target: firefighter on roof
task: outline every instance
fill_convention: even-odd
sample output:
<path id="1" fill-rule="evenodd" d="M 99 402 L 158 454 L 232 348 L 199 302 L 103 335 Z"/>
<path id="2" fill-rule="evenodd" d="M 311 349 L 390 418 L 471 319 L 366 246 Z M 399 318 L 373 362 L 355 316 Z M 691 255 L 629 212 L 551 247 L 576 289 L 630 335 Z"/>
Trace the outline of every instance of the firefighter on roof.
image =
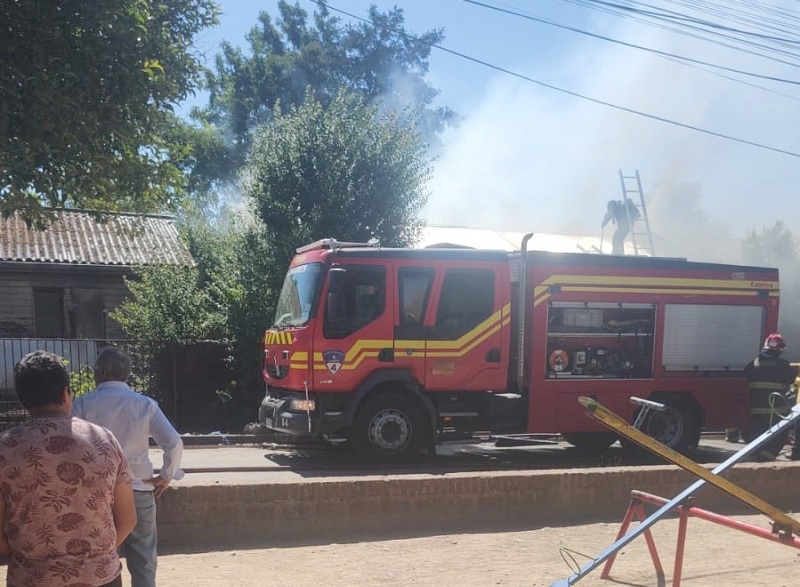
<path id="1" fill-rule="evenodd" d="M 607 205 L 607 211 L 601 224 L 601 228 L 604 228 L 610 221 L 616 224 L 617 228 L 612 238 L 612 254 L 620 255 L 624 254 L 624 242 L 631 229 L 631 223 L 635 221 L 639 216 L 639 212 L 632 200 L 626 199 L 625 201 L 611 199 Z"/>

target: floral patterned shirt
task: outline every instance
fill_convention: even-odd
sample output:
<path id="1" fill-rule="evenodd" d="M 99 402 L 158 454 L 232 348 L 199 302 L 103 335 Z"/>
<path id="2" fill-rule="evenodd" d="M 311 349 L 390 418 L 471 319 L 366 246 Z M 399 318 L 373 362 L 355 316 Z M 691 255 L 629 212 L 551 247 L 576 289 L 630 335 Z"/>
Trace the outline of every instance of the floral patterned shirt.
<path id="1" fill-rule="evenodd" d="M 80 419 L 63 416 L 33 419 L 0 435 L 0 493 L 6 504 L 6 533 L 11 549 L 7 578 L 8 587 L 94 587 L 106 584 L 120 575 L 121 567 L 116 548 L 116 533 L 112 510 L 114 491 L 117 484 L 131 484 L 129 466 L 117 441 L 108 430 Z"/>

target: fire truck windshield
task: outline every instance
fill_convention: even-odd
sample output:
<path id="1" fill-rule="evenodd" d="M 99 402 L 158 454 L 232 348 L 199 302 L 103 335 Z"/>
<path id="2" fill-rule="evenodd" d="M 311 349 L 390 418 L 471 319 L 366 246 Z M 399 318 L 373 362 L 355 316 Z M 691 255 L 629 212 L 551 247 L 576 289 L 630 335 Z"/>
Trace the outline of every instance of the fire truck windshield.
<path id="1" fill-rule="evenodd" d="M 313 303 L 318 281 L 322 268 L 322 263 L 310 263 L 293 267 L 288 272 L 283 284 L 277 305 L 274 327 L 282 327 L 299 326 L 304 324 L 308 321 Z"/>

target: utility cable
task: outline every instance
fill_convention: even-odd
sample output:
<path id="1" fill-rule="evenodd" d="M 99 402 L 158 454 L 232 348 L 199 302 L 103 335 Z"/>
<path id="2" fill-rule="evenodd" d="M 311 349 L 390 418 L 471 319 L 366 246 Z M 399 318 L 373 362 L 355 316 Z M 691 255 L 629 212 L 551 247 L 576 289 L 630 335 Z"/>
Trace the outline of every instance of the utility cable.
<path id="1" fill-rule="evenodd" d="M 547 88 L 598 104 L 639 116 L 695 131 L 712 136 L 729 140 L 743 144 L 757 147 L 791 156 L 800 158 L 800 153 L 785 150 L 710 130 L 647 113 L 591 97 L 546 83 L 466 55 L 434 44 L 438 49 L 457 56 L 518 78 Z"/>
<path id="2" fill-rule="evenodd" d="M 635 13 L 671 21 L 691 23 L 731 33 L 737 33 L 746 36 L 758 38 L 764 40 L 793 44 L 797 44 L 797 40 L 778 37 L 730 27 L 710 21 L 696 18 L 675 12 L 663 9 L 658 9 L 648 6 L 654 10 L 647 10 L 604 0 L 586 0 L 590 2 L 618 9 L 623 11 Z M 461 0 L 469 3 L 472 0 Z"/>
<path id="3" fill-rule="evenodd" d="M 647 113 L 591 97 L 540 81 L 453 50 L 434 44 L 432 46 L 442 51 L 489 68 L 540 86 L 600 105 L 649 119 L 739 143 L 795 157 L 800 158 L 800 153 L 790 151 L 721 133 Z M 362 22 L 369 23 L 370 21 L 338 8 L 333 7 L 324 0 L 308 0 L 308 1 Z"/>
<path id="4" fill-rule="evenodd" d="M 780 64 L 798 67 L 797 63 L 764 54 L 745 47 L 752 47 L 797 59 L 797 53 L 784 50 L 751 41 L 746 41 L 732 36 L 713 32 L 697 26 L 684 25 L 685 30 L 669 27 L 663 24 L 658 25 L 650 21 L 651 26 L 655 26 L 707 42 L 712 42 L 722 47 L 742 52 L 773 61 Z M 615 10 L 610 3 L 593 0 L 564 0 L 580 6 L 609 13 L 615 16 L 637 20 L 648 24 L 644 11 L 623 12 Z M 711 34 L 726 40 L 728 42 L 722 42 L 703 35 L 702 33 Z M 652 16 L 652 21 L 664 20 L 673 25 L 677 24 L 671 19 L 660 19 L 656 16 Z M 744 46 L 736 46 L 737 42 Z"/>
<path id="5" fill-rule="evenodd" d="M 655 54 L 664 57 L 672 58 L 691 63 L 715 68 L 730 72 L 757 78 L 789 84 L 800 85 L 800 81 L 764 75 L 715 64 L 655 49 L 615 39 L 573 27 L 556 23 L 548 20 L 491 5 L 475 0 L 460 0 L 463 2 L 526 19 L 594 38 L 631 48 L 637 49 Z"/>

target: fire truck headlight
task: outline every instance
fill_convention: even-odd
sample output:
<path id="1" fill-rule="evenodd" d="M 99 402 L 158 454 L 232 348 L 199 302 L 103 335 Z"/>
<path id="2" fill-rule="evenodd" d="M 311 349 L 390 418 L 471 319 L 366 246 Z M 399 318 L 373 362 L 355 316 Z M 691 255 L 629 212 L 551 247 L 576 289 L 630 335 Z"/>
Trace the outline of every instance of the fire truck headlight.
<path id="1" fill-rule="evenodd" d="M 315 407 L 315 400 L 295 399 L 290 402 L 290 410 L 295 411 L 305 411 L 307 412 L 314 411 Z"/>

